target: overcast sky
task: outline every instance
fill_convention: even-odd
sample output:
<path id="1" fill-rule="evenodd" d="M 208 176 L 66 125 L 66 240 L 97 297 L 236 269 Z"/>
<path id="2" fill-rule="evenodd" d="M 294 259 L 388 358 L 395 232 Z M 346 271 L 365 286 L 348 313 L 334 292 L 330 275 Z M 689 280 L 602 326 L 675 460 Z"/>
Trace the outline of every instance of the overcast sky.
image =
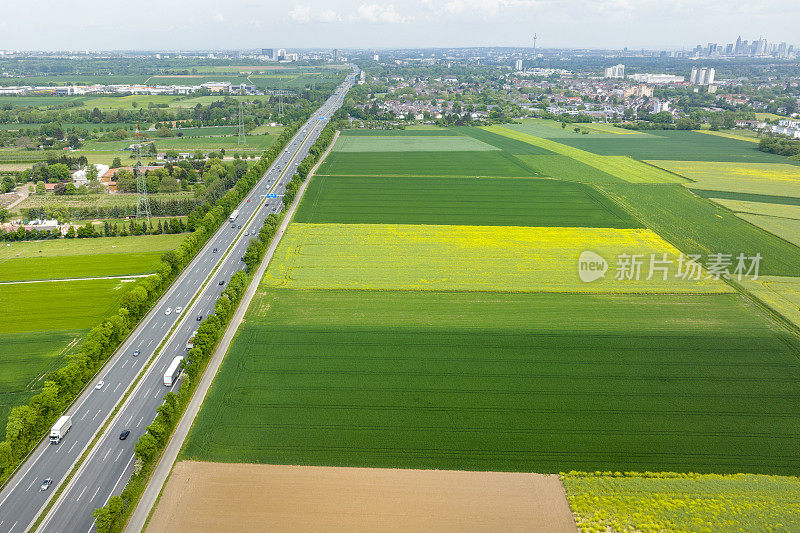
<path id="1" fill-rule="evenodd" d="M 800 0 L 692 0 L 395 0 L 389 3 L 378 0 L 341 0 L 334 2 L 319 0 L 137 0 L 129 3 L 116 0 L 41 0 L 34 2 L 8 0 L 0 11 L 0 49 L 200 49 L 354 47 L 365 48 L 457 46 L 531 46 L 533 33 L 539 34 L 538 47 L 656 48 L 687 49 L 699 43 L 734 41 L 739 34 L 750 41 L 762 35 L 769 40 L 799 44 Z"/>

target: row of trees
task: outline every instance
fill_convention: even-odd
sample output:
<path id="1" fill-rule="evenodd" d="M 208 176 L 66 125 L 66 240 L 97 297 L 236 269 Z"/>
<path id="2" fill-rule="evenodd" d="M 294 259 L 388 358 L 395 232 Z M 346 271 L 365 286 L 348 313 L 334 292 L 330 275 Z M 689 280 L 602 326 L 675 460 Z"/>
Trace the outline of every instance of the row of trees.
<path id="1" fill-rule="evenodd" d="M 5 440 L 0 443 L 0 483 L 4 482 L 46 432 L 61 412 L 70 405 L 96 372 L 115 351 L 123 339 L 129 334 L 171 283 L 202 247 L 208 239 L 263 175 L 299 127 L 298 122 L 283 131 L 277 142 L 268 149 L 257 164 L 243 175 L 228 192 L 208 199 L 192 211 L 188 228 L 192 231 L 177 248 L 164 254 L 155 274 L 141 279 L 122 297 L 121 306 L 115 314 L 90 331 L 77 353 L 67 356 L 67 365 L 49 373 L 45 378 L 42 392 L 32 397 L 27 405 L 14 407 L 9 415 Z"/>
<path id="2" fill-rule="evenodd" d="M 149 225 L 145 222 L 136 222 L 132 220 L 127 224 L 119 224 L 106 222 L 99 228 L 89 221 L 82 227 L 70 226 L 63 237 L 68 239 L 75 238 L 97 238 L 101 237 L 130 236 L 168 234 L 176 234 L 186 231 L 186 225 L 181 219 L 173 218 L 171 220 L 159 221 L 154 225 L 152 220 Z M 19 227 L 16 231 L 6 232 L 0 232 L 0 242 L 6 241 L 10 242 L 32 240 L 48 240 L 62 237 L 60 229 L 46 230 L 31 229 L 26 231 L 24 227 Z"/>
<path id="3" fill-rule="evenodd" d="M 101 207 L 89 206 L 72 208 L 61 205 L 55 205 L 31 208 L 23 208 L 21 211 L 23 218 L 29 220 L 38 219 L 77 220 L 134 217 L 137 211 L 135 203 L 128 205 L 118 205 Z M 150 197 L 149 202 L 152 217 L 160 217 L 184 216 L 188 214 L 198 205 L 204 201 L 204 197 L 194 198 L 174 198 L 163 200 Z"/>
<path id="4" fill-rule="evenodd" d="M 761 151 L 786 156 L 795 159 L 800 160 L 800 140 L 796 140 L 783 137 L 772 136 L 762 138 L 757 148 Z"/>

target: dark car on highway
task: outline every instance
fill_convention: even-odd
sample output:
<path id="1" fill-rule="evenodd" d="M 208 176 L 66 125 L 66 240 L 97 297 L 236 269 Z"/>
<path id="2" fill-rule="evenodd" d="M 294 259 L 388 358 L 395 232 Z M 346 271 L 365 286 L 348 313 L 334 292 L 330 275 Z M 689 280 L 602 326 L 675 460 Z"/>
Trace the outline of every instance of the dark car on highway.
<path id="1" fill-rule="evenodd" d="M 127 439 L 130 434 L 130 431 L 128 430 L 123 430 L 120 435 L 120 440 L 124 440 Z"/>

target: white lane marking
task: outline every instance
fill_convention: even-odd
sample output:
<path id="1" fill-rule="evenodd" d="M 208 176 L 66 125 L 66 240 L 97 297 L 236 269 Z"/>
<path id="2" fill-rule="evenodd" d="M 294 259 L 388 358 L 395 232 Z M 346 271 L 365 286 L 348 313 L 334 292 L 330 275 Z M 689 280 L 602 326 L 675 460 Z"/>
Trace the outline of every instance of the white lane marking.
<path id="1" fill-rule="evenodd" d="M 94 417 L 93 416 L 92 420 L 95 420 L 97 416 L 101 413 L 101 410 L 98 410 Z"/>
<path id="2" fill-rule="evenodd" d="M 145 396 L 149 395 L 149 394 L 152 389 L 152 387 L 150 387 L 145 394 Z"/>
<path id="3" fill-rule="evenodd" d="M 121 449 L 116 459 L 115 460 L 116 463 L 122 454 L 124 450 L 125 449 Z"/>
<path id="4" fill-rule="evenodd" d="M 103 392 L 105 392 L 108 388 L 110 385 L 110 383 L 107 383 L 103 389 Z"/>
<path id="5" fill-rule="evenodd" d="M 103 459 L 104 462 L 108 456 L 109 455 L 111 450 L 109 449 L 111 448 L 109 448 Z"/>
<path id="6" fill-rule="evenodd" d="M 76 497 L 76 502 L 80 500 L 80 499 L 84 493 L 87 487 L 85 486 L 77 498 Z"/>
<path id="7" fill-rule="evenodd" d="M 80 420 L 84 420 L 88 413 L 88 409 L 81 418 Z"/>
<path id="8" fill-rule="evenodd" d="M 129 419 L 126 425 L 129 425 L 132 419 L 132 414 L 129 418 Z"/>
<path id="9" fill-rule="evenodd" d="M 132 454 L 132 455 L 128 463 L 112 489 L 111 493 L 109 495 L 105 501 L 106 502 L 102 505 L 104 506 L 108 503 L 109 499 L 116 489 L 130 464 L 133 460 L 135 458 L 135 454 Z M 90 528 L 89 533 L 93 532 Z"/>
<path id="10" fill-rule="evenodd" d="M 126 359 L 123 364 L 121 368 L 124 369 L 127 365 L 129 361 Z"/>
<path id="11" fill-rule="evenodd" d="M 114 390 L 111 392 L 116 392 L 119 387 L 121 386 L 121 382 L 119 383 L 118 383 Z"/>
<path id="12" fill-rule="evenodd" d="M 154 339 L 151 339 L 147 346 L 150 347 L 154 341 Z"/>
<path id="13" fill-rule="evenodd" d="M 90 500 L 90 504 L 93 501 L 100 489 L 100 487 L 97 488 L 97 489 Z"/>
<path id="14" fill-rule="evenodd" d="M 157 389 L 155 393 L 154 398 L 158 398 L 159 396 L 159 390 Z"/>
<path id="15" fill-rule="evenodd" d="M 9 530 L 9 533 L 11 533 L 11 532 L 17 524 L 19 522 L 15 522 L 11 527 Z"/>
<path id="16" fill-rule="evenodd" d="M 68 453 L 71 453 L 73 448 L 74 448 L 77 443 L 77 441 L 74 441 L 72 445 L 68 451 Z"/>
<path id="17" fill-rule="evenodd" d="M 136 427 L 138 428 L 142 422 L 143 421 L 143 417 L 141 417 L 139 422 L 137 423 Z"/>
<path id="18" fill-rule="evenodd" d="M 59 445 L 57 445 L 57 448 L 55 453 L 59 453 L 61 448 L 61 446 Z"/>
<path id="19" fill-rule="evenodd" d="M 35 482 L 35 479 L 34 479 L 26 490 L 27 491 L 29 491 L 31 489 Z"/>

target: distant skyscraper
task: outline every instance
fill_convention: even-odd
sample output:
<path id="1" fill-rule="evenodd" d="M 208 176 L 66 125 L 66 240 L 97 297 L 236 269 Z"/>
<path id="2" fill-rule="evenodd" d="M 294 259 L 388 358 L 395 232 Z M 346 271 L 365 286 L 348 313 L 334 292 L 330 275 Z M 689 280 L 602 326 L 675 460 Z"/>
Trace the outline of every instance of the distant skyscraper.
<path id="1" fill-rule="evenodd" d="M 274 54 L 273 49 L 269 48 L 262 48 L 261 51 L 261 55 L 269 58 L 272 59 Z"/>
<path id="2" fill-rule="evenodd" d="M 338 61 L 339 57 L 339 53 L 338 49 L 333 49 L 332 53 L 333 61 Z"/>
<path id="3" fill-rule="evenodd" d="M 523 63 L 522 59 L 517 59 L 515 63 L 515 69 L 518 71 L 522 71 L 523 69 Z"/>
<path id="4" fill-rule="evenodd" d="M 377 62 L 380 60 L 379 54 L 374 54 L 373 56 L 373 60 Z"/>
<path id="5" fill-rule="evenodd" d="M 278 49 L 276 57 L 277 60 L 285 60 L 287 55 L 286 50 L 281 48 L 282 49 Z"/>

